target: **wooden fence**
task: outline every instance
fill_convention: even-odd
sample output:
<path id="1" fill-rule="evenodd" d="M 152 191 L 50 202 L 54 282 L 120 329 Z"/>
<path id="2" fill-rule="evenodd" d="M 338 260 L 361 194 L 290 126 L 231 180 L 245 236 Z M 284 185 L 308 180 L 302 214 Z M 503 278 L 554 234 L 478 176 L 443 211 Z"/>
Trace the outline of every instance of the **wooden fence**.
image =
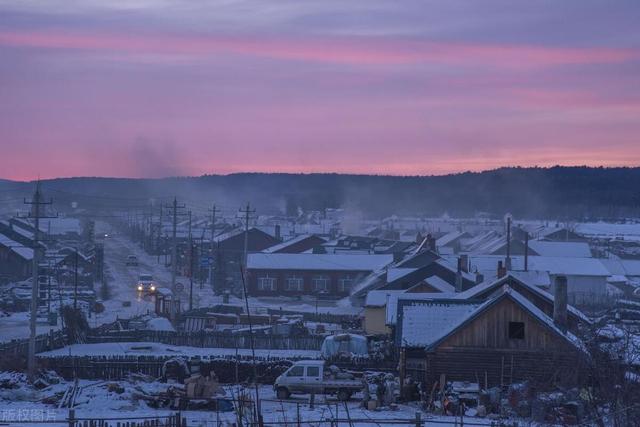
<path id="1" fill-rule="evenodd" d="M 207 332 L 203 331 L 191 332 L 153 331 L 145 330 L 128 330 L 124 331 L 111 331 L 97 335 L 89 335 L 86 339 L 86 343 L 115 342 L 156 342 L 170 345 L 209 348 L 230 348 L 247 349 L 251 348 L 251 339 L 249 334 L 233 334 L 217 332 Z M 256 349 L 286 350 L 320 350 L 324 340 L 324 336 L 308 336 L 266 335 L 254 334 L 253 341 Z"/>
<path id="2" fill-rule="evenodd" d="M 0 344 L 0 369 L 19 369 L 25 364 L 28 354 L 28 348 L 29 338 L 16 340 Z M 36 337 L 36 353 L 62 348 L 69 343 L 67 333 L 63 330 L 53 331 L 47 334 L 41 334 Z"/>
<path id="3" fill-rule="evenodd" d="M 304 321 L 326 323 L 347 324 L 357 328 L 362 326 L 362 319 L 360 316 L 345 314 L 322 313 L 322 312 L 314 313 L 316 312 L 302 312 L 278 309 L 273 309 L 269 308 L 266 312 L 270 315 L 301 315 Z"/>
<path id="4" fill-rule="evenodd" d="M 54 357 L 39 357 L 38 362 L 43 368 L 53 370 L 66 379 L 78 378 L 85 379 L 119 380 L 124 379 L 131 374 L 141 374 L 156 378 L 163 377 L 163 364 L 175 356 L 87 356 L 83 357 L 69 356 L 56 356 Z M 253 379 L 253 358 L 249 356 L 223 356 L 212 358 L 193 357 L 189 359 L 177 357 L 187 362 L 191 371 L 196 371 L 206 375 L 213 370 L 221 383 L 233 383 L 249 381 Z M 272 384 L 277 376 L 290 367 L 293 361 L 301 359 L 297 358 L 256 357 L 256 369 L 259 383 Z"/>
<path id="5" fill-rule="evenodd" d="M 75 417 L 75 411 L 71 408 L 67 421 L 69 427 L 187 427 L 186 419 L 178 413 L 166 416 L 129 417 L 115 417 L 101 418 L 79 417 Z"/>

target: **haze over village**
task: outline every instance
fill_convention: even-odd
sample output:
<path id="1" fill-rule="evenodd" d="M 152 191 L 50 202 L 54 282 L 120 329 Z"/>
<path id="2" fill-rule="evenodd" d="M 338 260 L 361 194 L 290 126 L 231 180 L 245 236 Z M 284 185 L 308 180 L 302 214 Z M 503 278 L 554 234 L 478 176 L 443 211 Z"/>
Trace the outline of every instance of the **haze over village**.
<path id="1" fill-rule="evenodd" d="M 448 426 L 639 426 L 640 417 L 640 5 L 632 1 L 373 1 L 213 0 L 209 1 L 135 0 L 125 2 L 53 0 L 48 2 L 0 0 L 0 425 L 85 427 Z"/>

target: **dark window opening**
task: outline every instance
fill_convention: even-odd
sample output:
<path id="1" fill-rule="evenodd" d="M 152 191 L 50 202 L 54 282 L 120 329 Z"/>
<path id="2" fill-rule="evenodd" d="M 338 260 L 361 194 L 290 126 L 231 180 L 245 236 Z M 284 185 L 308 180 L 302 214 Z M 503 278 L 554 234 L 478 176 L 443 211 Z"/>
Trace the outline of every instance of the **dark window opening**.
<path id="1" fill-rule="evenodd" d="M 525 337 L 525 326 L 524 322 L 509 322 L 509 339 L 524 339 Z"/>

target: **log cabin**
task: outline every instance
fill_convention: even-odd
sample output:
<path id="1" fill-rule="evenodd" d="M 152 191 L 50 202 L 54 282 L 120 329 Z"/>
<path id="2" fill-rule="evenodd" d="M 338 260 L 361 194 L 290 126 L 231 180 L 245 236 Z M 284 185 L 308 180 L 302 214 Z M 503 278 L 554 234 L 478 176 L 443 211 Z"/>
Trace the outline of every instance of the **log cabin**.
<path id="1" fill-rule="evenodd" d="M 441 299 L 429 301 L 398 300 L 398 324 L 397 343 L 401 349 L 401 369 L 429 389 L 444 373 L 447 381 L 464 381 L 479 382 L 483 387 L 502 386 L 527 380 L 542 388 L 557 384 L 576 384 L 584 375 L 589 358 L 582 341 L 566 329 L 566 297 L 560 300 L 565 306 L 556 308 L 553 319 L 526 298 L 508 285 L 504 286 L 486 301 L 463 299 Z"/>

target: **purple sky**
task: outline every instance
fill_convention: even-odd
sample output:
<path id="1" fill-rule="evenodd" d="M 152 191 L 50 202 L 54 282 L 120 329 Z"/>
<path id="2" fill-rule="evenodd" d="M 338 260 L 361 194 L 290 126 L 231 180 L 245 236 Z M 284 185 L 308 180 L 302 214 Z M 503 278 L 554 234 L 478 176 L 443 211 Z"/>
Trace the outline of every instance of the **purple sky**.
<path id="1" fill-rule="evenodd" d="M 436 1 L 318 0 L 259 1 L 87 0 L 0 0 L 0 178 L 28 179 L 78 175 L 147 177 L 247 171 L 342 172 L 393 174 L 438 174 L 511 165 L 640 165 L 640 1 L 541 0 L 537 1 Z"/>

